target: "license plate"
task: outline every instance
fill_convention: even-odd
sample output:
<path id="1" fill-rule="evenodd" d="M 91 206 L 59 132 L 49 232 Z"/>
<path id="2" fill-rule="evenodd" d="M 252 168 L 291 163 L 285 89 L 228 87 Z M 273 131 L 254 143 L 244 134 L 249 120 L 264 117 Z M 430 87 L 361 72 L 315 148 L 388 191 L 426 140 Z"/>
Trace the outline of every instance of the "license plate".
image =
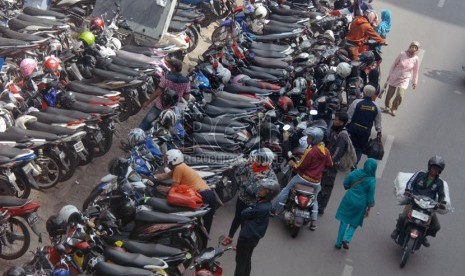
<path id="1" fill-rule="evenodd" d="M 412 217 L 415 218 L 419 219 L 425 222 L 427 222 L 429 219 L 429 215 L 419 212 L 415 210 L 412 210 Z"/>
<path id="2" fill-rule="evenodd" d="M 22 168 L 25 174 L 29 174 L 29 171 L 30 173 L 33 169 L 33 166 L 29 163 L 24 166 Z"/>
<path id="3" fill-rule="evenodd" d="M 102 139 L 103 137 L 101 132 L 97 132 L 97 134 L 95 136 L 96 141 L 99 143 Z"/>
<path id="4" fill-rule="evenodd" d="M 29 225 L 34 225 L 38 220 L 38 216 L 35 212 L 30 214 L 26 217 L 26 219 Z"/>
<path id="5" fill-rule="evenodd" d="M 177 267 L 180 274 L 181 274 L 185 271 L 185 267 L 184 267 L 183 263 L 180 263 Z"/>
<path id="6" fill-rule="evenodd" d="M 75 144 L 73 146 L 76 152 L 80 152 L 84 150 L 84 146 L 82 142 L 83 141 L 80 141 Z"/>
<path id="7" fill-rule="evenodd" d="M 310 212 L 308 211 L 297 209 L 295 209 L 295 216 L 305 218 L 310 218 Z"/>

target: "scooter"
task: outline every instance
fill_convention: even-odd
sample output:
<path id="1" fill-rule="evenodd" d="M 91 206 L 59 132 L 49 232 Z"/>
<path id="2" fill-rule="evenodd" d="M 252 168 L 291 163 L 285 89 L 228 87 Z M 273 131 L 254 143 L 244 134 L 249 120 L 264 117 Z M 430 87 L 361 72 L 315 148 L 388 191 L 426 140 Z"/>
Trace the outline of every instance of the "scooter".
<path id="1" fill-rule="evenodd" d="M 190 268 L 191 270 L 195 268 L 193 276 L 210 275 L 219 276 L 223 276 L 223 269 L 220 265 L 220 262 L 216 261 L 217 258 L 222 256 L 225 252 L 236 248 L 229 246 L 231 247 L 221 248 L 219 246 L 220 242 L 226 237 L 220 236 L 217 248 L 209 247 L 203 250 L 200 254 L 196 259 L 194 263 Z"/>

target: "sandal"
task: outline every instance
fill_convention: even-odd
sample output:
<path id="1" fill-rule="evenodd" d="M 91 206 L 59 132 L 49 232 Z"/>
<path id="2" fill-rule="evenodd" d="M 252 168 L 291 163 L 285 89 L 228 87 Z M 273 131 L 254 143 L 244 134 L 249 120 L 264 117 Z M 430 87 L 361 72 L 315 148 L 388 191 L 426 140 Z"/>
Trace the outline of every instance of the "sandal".
<path id="1" fill-rule="evenodd" d="M 317 225 L 316 225 L 315 221 L 313 221 L 310 223 L 309 230 L 314 231 L 317 229 Z"/>
<path id="2" fill-rule="evenodd" d="M 232 244 L 233 240 L 232 238 L 228 237 L 227 237 L 220 243 L 224 246 L 228 246 Z"/>

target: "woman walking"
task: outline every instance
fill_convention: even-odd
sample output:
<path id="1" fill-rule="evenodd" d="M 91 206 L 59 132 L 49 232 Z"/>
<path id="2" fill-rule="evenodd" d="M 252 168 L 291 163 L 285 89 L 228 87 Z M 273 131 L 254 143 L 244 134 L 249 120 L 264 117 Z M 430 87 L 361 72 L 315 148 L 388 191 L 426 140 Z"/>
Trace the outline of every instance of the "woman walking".
<path id="1" fill-rule="evenodd" d="M 363 169 L 357 169 L 348 174 L 344 181 L 344 187 L 347 191 L 340 204 L 336 214 L 336 219 L 340 221 L 340 225 L 337 240 L 335 246 L 338 250 L 342 247 L 345 249 L 349 249 L 349 244 L 351 241 L 355 231 L 358 226 L 362 227 L 364 218 L 369 216 L 370 208 L 374 206 L 376 179 L 375 175 L 377 167 L 377 163 L 374 159 L 370 158 L 365 161 Z"/>

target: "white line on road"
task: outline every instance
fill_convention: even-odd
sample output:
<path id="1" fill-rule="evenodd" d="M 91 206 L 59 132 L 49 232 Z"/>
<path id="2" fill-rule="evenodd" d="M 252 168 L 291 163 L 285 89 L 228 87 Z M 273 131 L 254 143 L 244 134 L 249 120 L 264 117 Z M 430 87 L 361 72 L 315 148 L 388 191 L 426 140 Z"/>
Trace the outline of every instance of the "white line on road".
<path id="1" fill-rule="evenodd" d="M 343 276 L 351 276 L 353 271 L 353 267 L 349 265 L 345 265 L 344 268 L 342 275 Z"/>
<path id="2" fill-rule="evenodd" d="M 439 1 L 437 5 L 438 7 L 443 8 L 445 4 L 446 0 L 439 0 Z"/>
<path id="3" fill-rule="evenodd" d="M 390 154 L 391 149 L 393 144 L 394 138 L 394 136 L 390 135 L 388 135 L 386 140 L 384 144 L 384 154 L 383 158 L 378 164 L 378 168 L 376 172 L 376 178 L 379 179 L 382 177 L 386 164 Z"/>

